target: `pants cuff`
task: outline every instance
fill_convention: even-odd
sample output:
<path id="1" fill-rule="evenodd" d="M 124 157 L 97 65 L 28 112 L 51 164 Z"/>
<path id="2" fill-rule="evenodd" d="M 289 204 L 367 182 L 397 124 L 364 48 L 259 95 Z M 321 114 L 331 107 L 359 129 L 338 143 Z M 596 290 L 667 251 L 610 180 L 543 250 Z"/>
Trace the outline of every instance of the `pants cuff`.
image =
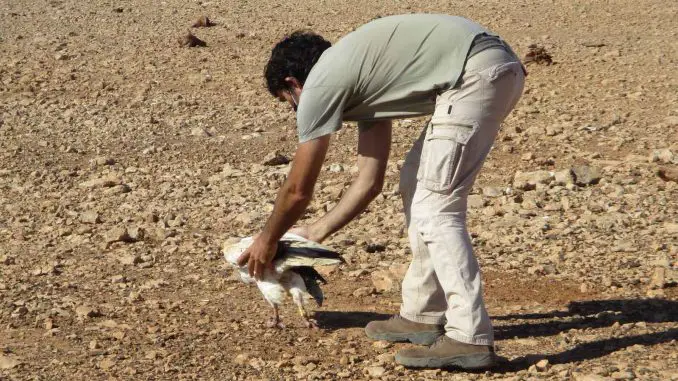
<path id="1" fill-rule="evenodd" d="M 494 342 L 493 335 L 487 335 L 487 334 L 470 337 L 459 333 L 451 331 L 448 331 L 444 334 L 448 337 L 452 339 L 463 343 L 475 345 L 482 345 L 493 346 Z"/>
<path id="2" fill-rule="evenodd" d="M 445 322 L 445 316 L 444 311 L 440 312 L 440 316 L 432 315 L 425 315 L 415 314 L 404 311 L 401 308 L 400 312 L 400 316 L 408 320 L 419 323 L 428 324 L 434 324 L 443 325 Z"/>

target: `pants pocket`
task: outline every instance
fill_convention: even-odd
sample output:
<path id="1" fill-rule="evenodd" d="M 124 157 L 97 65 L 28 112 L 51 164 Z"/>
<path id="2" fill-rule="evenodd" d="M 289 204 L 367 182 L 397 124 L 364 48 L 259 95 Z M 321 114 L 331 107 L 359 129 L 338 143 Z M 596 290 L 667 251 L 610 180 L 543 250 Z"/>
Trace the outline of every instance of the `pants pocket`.
<path id="1" fill-rule="evenodd" d="M 448 117 L 443 120 L 433 120 L 428 126 L 422 150 L 420 166 L 417 172 L 417 179 L 420 184 L 427 189 L 434 192 L 446 193 L 452 190 L 454 186 L 453 180 L 466 145 L 478 129 L 478 122 Z"/>

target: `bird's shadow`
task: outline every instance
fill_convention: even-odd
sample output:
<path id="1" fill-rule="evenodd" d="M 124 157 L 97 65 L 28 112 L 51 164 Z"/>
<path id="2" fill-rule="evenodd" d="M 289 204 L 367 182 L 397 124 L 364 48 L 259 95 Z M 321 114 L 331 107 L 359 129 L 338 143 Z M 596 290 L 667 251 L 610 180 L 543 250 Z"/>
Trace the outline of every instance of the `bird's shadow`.
<path id="1" fill-rule="evenodd" d="M 316 311 L 314 317 L 322 329 L 331 331 L 340 329 L 355 328 L 361 328 L 368 324 L 370 321 L 377 320 L 387 320 L 391 315 L 382 313 L 362 311 Z"/>

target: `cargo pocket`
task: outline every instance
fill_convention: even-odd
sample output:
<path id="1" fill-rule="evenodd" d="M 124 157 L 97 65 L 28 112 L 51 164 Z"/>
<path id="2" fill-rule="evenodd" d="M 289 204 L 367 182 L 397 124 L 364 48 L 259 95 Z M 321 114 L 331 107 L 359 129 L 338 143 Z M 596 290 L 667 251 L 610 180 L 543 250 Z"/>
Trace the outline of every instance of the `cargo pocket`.
<path id="1" fill-rule="evenodd" d="M 454 185 L 454 177 L 460 162 L 461 156 L 466 145 L 477 130 L 478 122 L 454 118 L 448 116 L 442 120 L 429 122 L 422 150 L 420 166 L 417 172 L 417 179 L 420 184 L 427 189 L 434 192 L 445 193 L 451 191 Z"/>

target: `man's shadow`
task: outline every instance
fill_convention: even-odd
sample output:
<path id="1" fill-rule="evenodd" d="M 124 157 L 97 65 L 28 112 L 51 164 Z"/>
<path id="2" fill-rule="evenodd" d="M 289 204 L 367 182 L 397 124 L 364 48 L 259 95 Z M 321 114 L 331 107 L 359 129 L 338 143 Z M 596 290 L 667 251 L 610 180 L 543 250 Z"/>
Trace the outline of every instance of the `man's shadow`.
<path id="1" fill-rule="evenodd" d="M 661 323 L 678 322 L 678 301 L 655 299 L 630 299 L 628 300 L 596 300 L 571 302 L 566 311 L 555 311 L 547 313 L 525 314 L 515 314 L 493 317 L 497 321 L 524 320 L 543 320 L 539 322 L 501 325 L 495 327 L 495 337 L 500 340 L 509 340 L 513 338 L 547 336 L 557 335 L 572 329 L 592 329 L 610 327 L 616 323 L 623 324 L 643 322 L 652 323 Z M 562 364 L 598 358 L 634 345 L 649 346 L 678 340 L 678 327 L 663 330 L 644 334 L 602 338 L 598 340 L 580 344 L 561 352 L 549 355 L 529 354 L 503 363 L 494 371 L 511 372 L 527 368 L 535 357 L 544 358 L 552 364 Z"/>
<path id="2" fill-rule="evenodd" d="M 555 311 L 544 313 L 511 314 L 493 317 L 493 321 L 534 320 L 536 322 L 521 322 L 517 324 L 504 324 L 495 326 L 495 336 L 497 340 L 508 340 L 525 337 L 553 336 L 574 329 L 592 329 L 608 327 L 616 323 L 623 324 L 642 322 L 653 323 L 678 322 L 678 301 L 655 299 L 631 299 L 627 300 L 596 300 L 571 302 L 565 311 Z M 597 358 L 634 345 L 654 345 L 678 340 L 678 327 L 645 334 L 604 338 L 595 341 L 579 344 L 570 349 L 550 355 L 529 354 L 510 361 L 504 361 L 494 371 L 499 373 L 510 372 L 526 369 L 535 357 L 548 359 L 550 364 L 561 364 Z M 371 320 L 386 320 L 390 315 L 372 312 L 338 311 L 318 311 L 315 316 L 321 328 L 329 330 L 363 327 Z"/>

